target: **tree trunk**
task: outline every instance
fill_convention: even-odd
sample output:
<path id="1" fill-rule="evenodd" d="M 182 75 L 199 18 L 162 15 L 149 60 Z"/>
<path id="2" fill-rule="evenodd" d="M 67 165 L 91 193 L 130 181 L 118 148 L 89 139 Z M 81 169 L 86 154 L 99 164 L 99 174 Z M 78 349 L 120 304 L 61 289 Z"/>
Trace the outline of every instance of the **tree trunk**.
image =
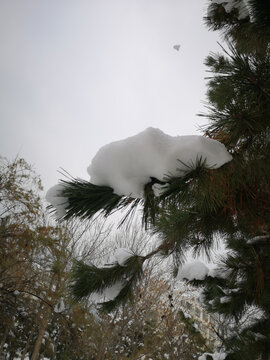
<path id="1" fill-rule="evenodd" d="M 5 330 L 0 346 L 0 354 L 2 354 L 6 340 L 8 336 L 9 331 L 11 328 L 13 323 L 12 321 L 8 323 Z"/>
<path id="2" fill-rule="evenodd" d="M 25 356 L 26 355 L 33 337 L 35 329 L 35 327 L 32 327 L 32 329 L 28 338 L 27 342 L 23 351 L 21 355 L 21 360 L 24 360 Z"/>
<path id="3" fill-rule="evenodd" d="M 39 355 L 40 349 L 44 335 L 45 332 L 48 324 L 49 318 L 51 314 L 51 310 L 52 309 L 48 308 L 41 322 L 39 329 L 38 336 L 35 343 L 32 355 L 31 356 L 31 360 L 37 360 Z"/>
<path id="4" fill-rule="evenodd" d="M 53 308 L 49 307 L 45 310 L 43 318 L 41 319 L 38 334 L 30 360 L 37 360 L 38 358 L 44 334 L 48 325 L 48 323 L 52 313 L 52 309 Z M 60 284 L 57 280 L 55 291 L 53 296 L 51 296 L 52 298 L 52 304 L 55 304 L 56 293 L 59 288 Z M 50 281 L 48 288 L 48 289 L 52 289 L 53 285 L 54 284 L 56 275 L 54 274 L 53 274 Z"/>

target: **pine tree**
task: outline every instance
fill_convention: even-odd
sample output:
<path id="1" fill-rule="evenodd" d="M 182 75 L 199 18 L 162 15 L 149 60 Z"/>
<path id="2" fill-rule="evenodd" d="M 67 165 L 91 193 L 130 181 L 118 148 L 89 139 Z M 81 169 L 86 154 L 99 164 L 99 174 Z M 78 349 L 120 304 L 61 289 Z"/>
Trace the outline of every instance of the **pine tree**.
<path id="1" fill-rule="evenodd" d="M 228 353 L 226 359 L 230 360 L 247 359 L 268 359 L 270 354 L 270 250 L 270 140 L 270 3 L 266 0 L 249 0 L 246 9 L 243 1 L 211 1 L 206 23 L 213 30 L 221 30 L 227 42 L 228 50 L 222 49 L 222 54 L 212 54 L 205 60 L 211 74 L 208 85 L 208 113 L 203 115 L 210 121 L 204 129 L 205 135 L 224 144 L 233 156 L 233 160 L 217 169 L 208 168 L 202 159 L 198 158 L 196 163 L 186 164 L 186 173 L 178 177 L 168 176 L 163 184 L 163 193 L 158 197 L 154 196 L 152 185 L 159 181 L 153 178 L 151 183 L 145 185 L 145 200 L 122 197 L 114 194 L 112 189 L 72 179 L 64 182 L 65 188 L 61 194 L 69 199 L 66 218 L 77 216 L 88 219 L 100 211 L 107 216 L 117 209 L 128 208 L 130 212 L 140 203 L 144 209 L 143 221 L 162 237 L 162 242 L 157 249 L 144 257 L 135 255 L 128 260 L 124 267 L 117 264 L 109 270 L 79 263 L 75 266 L 73 290 L 77 300 L 86 297 L 93 291 L 99 291 L 115 282 L 123 280 L 125 285 L 115 300 L 105 305 L 109 310 L 131 298 L 132 289 L 140 279 L 144 261 L 157 254 L 164 255 L 173 255 L 176 264 L 182 263 L 185 250 L 192 249 L 196 255 L 203 250 L 208 255 L 217 238 L 222 238 L 226 245 L 227 252 L 219 262 L 215 276 L 208 276 L 203 280 L 197 280 L 192 283 L 203 288 L 205 303 L 209 311 L 221 314 L 226 318 L 234 319 L 236 326 L 250 308 L 258 309 L 258 319 L 247 318 L 244 328 L 238 328 L 237 337 L 232 331 L 224 341 Z"/>
<path id="2" fill-rule="evenodd" d="M 228 2 L 210 4 L 211 16 L 206 19 L 211 28 L 223 30 L 229 50 L 223 51 L 224 55 L 212 54 L 207 58 L 206 63 L 213 75 L 209 80 L 208 89 L 208 114 L 204 115 L 211 121 L 205 129 L 206 135 L 225 144 L 233 155 L 233 161 L 214 171 L 202 169 L 196 174 L 189 173 L 182 191 L 175 190 L 167 194 L 171 201 L 169 210 L 165 217 L 161 217 L 157 226 L 166 240 L 173 239 L 179 249 L 191 245 L 196 252 L 203 247 L 207 253 L 216 235 L 222 238 L 226 244 L 228 252 L 219 263 L 215 276 L 207 276 L 203 281 L 193 280 L 193 285 L 203 286 L 204 298 L 208 311 L 221 314 L 226 318 L 233 318 L 238 325 L 250 308 L 258 309 L 257 318 L 247 318 L 244 327 L 238 328 L 237 335 L 232 331 L 224 341 L 228 352 L 226 359 L 268 359 L 270 355 L 270 282 L 269 263 L 270 234 L 269 223 L 270 212 L 269 201 L 270 190 L 269 137 L 270 113 L 270 69 L 269 46 L 270 14 L 269 1 L 249 1 L 249 8 L 252 22 L 248 16 L 240 20 L 238 8 L 233 8 L 231 12 L 226 12 L 225 8 Z"/>

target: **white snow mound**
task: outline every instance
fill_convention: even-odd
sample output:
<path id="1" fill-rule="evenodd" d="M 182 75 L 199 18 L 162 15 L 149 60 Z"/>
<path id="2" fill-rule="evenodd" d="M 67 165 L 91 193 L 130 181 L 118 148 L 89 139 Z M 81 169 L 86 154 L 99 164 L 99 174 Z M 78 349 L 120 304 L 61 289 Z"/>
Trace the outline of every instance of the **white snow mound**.
<path id="1" fill-rule="evenodd" d="M 125 282 L 117 282 L 111 286 L 106 288 L 99 293 L 95 293 L 91 294 L 90 299 L 93 301 L 98 303 L 112 300 L 116 297 L 125 285 Z"/>
<path id="2" fill-rule="evenodd" d="M 209 268 L 203 263 L 199 261 L 193 261 L 195 262 L 185 264 L 181 267 L 179 268 L 177 276 L 177 280 L 181 280 L 180 281 L 185 279 L 190 280 L 202 280 L 207 276 L 209 272 Z"/>
<path id="3" fill-rule="evenodd" d="M 96 185 L 107 186 L 112 188 L 116 194 L 130 196 L 137 198 L 143 198 L 143 192 L 145 184 L 151 181 L 150 177 L 154 177 L 162 181 L 165 175 L 171 174 L 175 176 L 181 176 L 188 170 L 186 166 L 177 160 L 180 160 L 186 164 L 195 163 L 197 159 L 201 158 L 206 161 L 206 165 L 215 169 L 232 160 L 231 156 L 226 149 L 224 145 L 215 140 L 200 136 L 191 135 L 187 136 L 170 136 L 155 128 L 147 128 L 146 130 L 134 136 L 103 146 L 97 153 L 87 170 L 90 176 L 90 182 Z"/>
<path id="4" fill-rule="evenodd" d="M 198 358 L 198 360 L 205 360 L 207 359 L 207 355 L 211 355 L 213 359 L 214 360 L 222 360 L 226 359 L 226 355 L 228 354 L 224 353 L 220 353 L 222 352 L 218 353 L 217 352 L 213 353 L 205 353 Z"/>
<path id="5" fill-rule="evenodd" d="M 66 215 L 66 209 L 67 208 L 69 203 L 68 202 L 67 198 L 61 196 L 61 193 L 64 189 L 64 184 L 56 184 L 48 190 L 45 197 L 48 202 L 55 208 L 56 212 L 55 212 L 57 220 L 58 219 Z"/>
<path id="6" fill-rule="evenodd" d="M 120 266 L 124 266 L 125 262 L 132 256 L 134 256 L 134 254 L 130 249 L 124 248 L 118 248 L 115 252 L 113 258 L 114 256 L 114 261 L 118 263 Z"/>

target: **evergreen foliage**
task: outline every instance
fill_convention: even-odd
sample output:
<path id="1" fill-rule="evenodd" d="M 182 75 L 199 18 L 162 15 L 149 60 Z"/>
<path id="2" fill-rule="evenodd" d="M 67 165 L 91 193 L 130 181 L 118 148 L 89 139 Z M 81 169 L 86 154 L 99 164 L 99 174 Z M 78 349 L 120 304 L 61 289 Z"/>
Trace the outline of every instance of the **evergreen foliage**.
<path id="1" fill-rule="evenodd" d="M 154 224 L 159 202 L 154 195 L 152 185 L 156 183 L 160 184 L 164 184 L 164 183 L 154 178 L 145 186 L 144 193 L 144 200 L 125 196 L 120 196 L 114 193 L 113 189 L 108 186 L 102 186 L 96 185 L 84 180 L 73 178 L 69 180 L 60 180 L 63 187 L 58 196 L 68 199 L 68 204 L 66 207 L 66 212 L 63 219 L 67 220 L 78 217 L 83 220 L 90 220 L 98 214 L 107 217 L 117 211 L 124 210 L 125 213 L 119 224 L 120 227 L 127 219 L 132 218 L 137 207 L 143 204 L 143 215 L 142 220 L 146 228 L 148 223 Z M 56 209 L 52 206 L 47 207 L 54 213 Z"/>
<path id="2" fill-rule="evenodd" d="M 240 0 L 235 0 L 234 4 L 240 4 L 247 7 L 249 15 L 246 17 L 239 16 L 239 10 L 235 8 L 229 12 L 226 11 L 224 6 L 227 2 L 225 1 L 218 4 L 210 1 L 207 16 L 204 18 L 207 26 L 214 31 L 221 31 L 223 34 L 225 39 L 233 43 L 241 52 L 256 53 L 263 51 L 268 47 L 270 32 L 270 6 L 268 0 L 250 0 L 246 1 Z"/>
<path id="3" fill-rule="evenodd" d="M 99 212 L 105 216 L 111 215 L 114 210 L 119 210 L 128 205 L 133 201 L 127 197 L 122 197 L 114 193 L 112 188 L 105 186 L 98 186 L 86 181 L 77 179 L 74 179 L 70 181 L 62 181 L 63 187 L 62 196 L 68 199 L 68 206 L 66 210 L 66 214 L 64 218 L 69 219 L 74 216 L 78 216 L 82 219 L 90 219 Z"/>
<path id="4" fill-rule="evenodd" d="M 119 265 L 118 263 L 103 267 L 97 267 L 93 265 L 88 265 L 80 261 L 77 261 L 74 266 L 72 274 L 73 282 L 71 289 L 74 297 L 77 301 L 87 297 L 91 294 L 96 293 L 102 294 L 107 289 L 118 283 L 121 285 L 121 289 L 118 295 L 112 300 L 104 301 L 101 305 L 102 309 L 110 312 L 122 303 L 126 302 L 128 300 L 132 301 L 132 290 L 140 279 L 143 272 L 142 270 L 142 266 L 144 259 L 143 257 L 135 255 L 128 258 L 123 266 Z"/>

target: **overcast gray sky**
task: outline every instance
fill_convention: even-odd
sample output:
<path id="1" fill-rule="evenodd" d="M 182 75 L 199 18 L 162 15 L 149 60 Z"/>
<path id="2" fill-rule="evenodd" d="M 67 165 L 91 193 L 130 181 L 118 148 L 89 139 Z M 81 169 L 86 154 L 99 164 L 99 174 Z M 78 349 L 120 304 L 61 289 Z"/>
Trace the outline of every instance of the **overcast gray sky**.
<path id="1" fill-rule="evenodd" d="M 100 147 L 110 142 L 131 136 L 150 126 L 158 128 L 171 135 L 199 134 L 198 126 L 206 122 L 195 115 L 204 110 L 203 103 L 206 90 L 204 58 L 211 52 L 218 49 L 218 34 L 208 31 L 203 22 L 207 1 L 201 0 L 0 0 L 0 120 L 1 124 L 0 145 L 0 154 L 11 160 L 18 154 L 32 164 L 41 176 L 45 188 L 54 185 L 59 177 L 57 170 L 62 167 L 74 176 L 89 179 L 86 169 Z M 182 45 L 179 52 L 172 48 L 176 44 Z"/>

